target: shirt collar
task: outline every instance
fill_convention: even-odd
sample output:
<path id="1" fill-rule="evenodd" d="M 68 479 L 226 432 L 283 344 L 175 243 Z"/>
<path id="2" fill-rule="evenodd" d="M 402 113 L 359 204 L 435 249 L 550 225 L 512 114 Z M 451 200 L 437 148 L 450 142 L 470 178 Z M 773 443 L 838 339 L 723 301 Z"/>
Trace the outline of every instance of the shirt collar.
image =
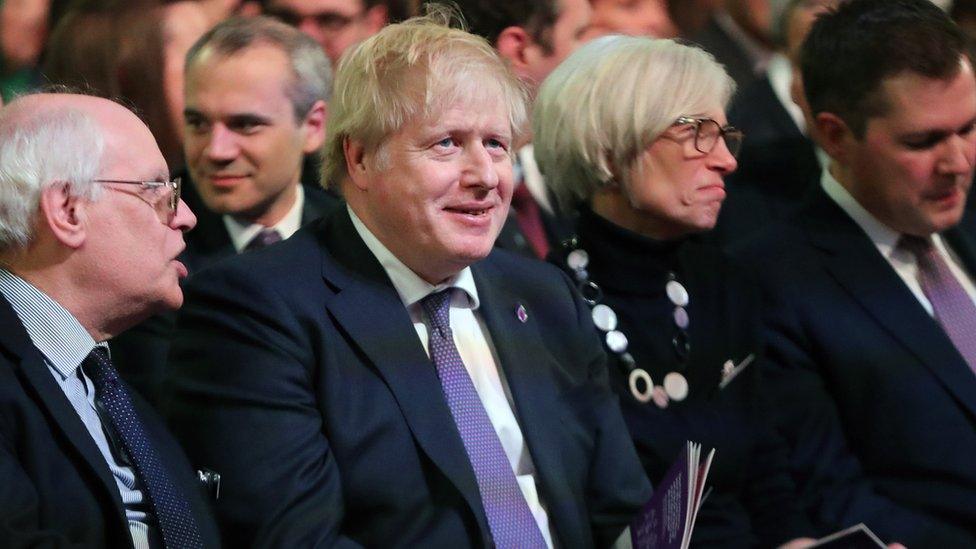
<path id="1" fill-rule="evenodd" d="M 260 231 L 267 227 L 253 223 L 243 223 L 231 216 L 224 214 L 222 218 L 236 251 L 240 253 Z M 282 219 L 269 229 L 276 229 L 283 239 L 287 239 L 295 233 L 301 226 L 302 211 L 304 203 L 304 192 L 302 184 L 298 184 L 294 203 Z"/>
<path id="2" fill-rule="evenodd" d="M 790 89 L 793 77 L 792 67 L 788 58 L 784 54 L 776 53 L 770 59 L 766 70 L 769 82 L 778 100 L 802 134 L 806 135 L 806 123 L 803 114 L 802 109 L 793 102 Z"/>
<path id="3" fill-rule="evenodd" d="M 10 304 L 21 321 L 34 346 L 42 353 L 54 369 L 64 378 L 75 374 L 78 367 L 97 343 L 72 314 L 61 305 L 22 278 L 4 269 L 0 269 L 0 291 Z"/>
<path id="4" fill-rule="evenodd" d="M 885 257 L 890 257 L 896 246 L 900 237 L 900 233 L 892 229 L 880 221 L 869 212 L 851 195 L 847 189 L 840 184 L 832 174 L 830 169 L 823 169 L 821 177 L 821 183 L 822 187 L 829 197 L 843 209 L 867 235 Z"/>
<path id="5" fill-rule="evenodd" d="M 433 285 L 422 279 L 393 254 L 364 224 L 347 203 L 346 207 L 356 231 L 369 249 L 377 259 L 389 277 L 405 307 L 409 308 L 431 293 L 452 287 L 462 290 L 467 295 L 467 308 L 477 309 L 480 303 L 476 287 L 470 267 L 465 268 L 454 276 L 441 284 Z M 456 300 L 452 303 L 457 304 Z"/>

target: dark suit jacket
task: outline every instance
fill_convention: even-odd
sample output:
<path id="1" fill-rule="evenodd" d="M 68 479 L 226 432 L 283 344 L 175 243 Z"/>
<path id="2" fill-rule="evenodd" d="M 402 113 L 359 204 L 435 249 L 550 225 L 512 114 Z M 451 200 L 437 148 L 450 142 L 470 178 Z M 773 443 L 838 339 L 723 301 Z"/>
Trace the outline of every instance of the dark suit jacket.
<path id="1" fill-rule="evenodd" d="M 120 495 L 109 468 L 83 423 L 55 380 L 8 302 L 0 296 L 0 547 L 131 548 L 132 542 Z M 160 420 L 138 396 L 133 393 L 133 402 L 149 436 L 176 484 L 188 498 L 206 547 L 219 547 L 217 530 L 193 471 L 178 445 L 168 433 Z"/>
<path id="2" fill-rule="evenodd" d="M 189 283 L 171 361 L 175 394 L 169 408 L 171 424 L 197 464 L 205 464 L 223 474 L 223 493 L 216 506 L 222 529 L 230 546 L 314 547 L 353 542 L 367 546 L 486 547 L 491 540 L 473 472 L 446 403 L 434 367 L 423 350 L 407 312 L 380 265 L 359 237 L 344 209 L 308 227 L 281 244 L 224 262 Z M 570 282 L 553 267 L 497 251 L 473 268 L 481 309 L 537 472 L 537 483 L 560 542 L 567 547 L 606 545 L 617 536 L 651 493 L 608 385 L 605 358 L 584 305 L 576 301 Z M 515 315 L 520 303 L 530 315 L 524 324 Z"/>
<path id="3" fill-rule="evenodd" d="M 864 522 L 886 540 L 903 542 L 909 547 L 976 547 L 976 378 L 936 321 L 930 317 L 862 230 L 818 187 L 790 226 L 778 227 L 741 254 L 757 268 L 768 301 L 765 313 L 769 386 L 778 403 L 779 424 L 792 447 L 792 466 L 808 510 L 823 526 L 836 527 Z M 956 229 L 943 235 L 971 273 L 976 272 L 976 249 L 971 238 Z"/>
<path id="4" fill-rule="evenodd" d="M 110 345 L 114 362 L 124 379 L 153 404 L 158 404 L 160 388 L 166 373 L 166 361 L 175 326 L 176 313 L 165 313 L 149 319 L 113 339 Z M 192 181 L 185 175 L 184 199 L 198 219 L 196 227 L 185 235 L 186 248 L 179 258 L 187 267 L 191 276 L 220 260 L 237 254 L 221 215 L 208 210 L 194 189 Z M 306 224 L 319 218 L 336 208 L 342 203 L 340 199 L 317 187 L 305 187 L 305 200 L 303 206 L 301 224 Z"/>
<path id="5" fill-rule="evenodd" d="M 727 194 L 716 227 L 708 236 L 725 249 L 754 238 L 774 220 L 786 219 L 797 209 L 810 188 L 819 185 L 820 168 L 812 141 L 803 135 L 772 89 L 769 79 L 764 76 L 751 84 L 735 97 L 728 113 L 729 123 L 745 131 L 745 138 L 738 160 L 738 169 L 725 178 Z"/>
<path id="6" fill-rule="evenodd" d="M 741 90 L 758 78 L 753 66 L 753 61 L 739 43 L 734 40 L 716 21 L 714 17 L 710 17 L 707 25 L 698 33 L 691 40 L 713 55 L 737 84 L 737 88 Z"/>

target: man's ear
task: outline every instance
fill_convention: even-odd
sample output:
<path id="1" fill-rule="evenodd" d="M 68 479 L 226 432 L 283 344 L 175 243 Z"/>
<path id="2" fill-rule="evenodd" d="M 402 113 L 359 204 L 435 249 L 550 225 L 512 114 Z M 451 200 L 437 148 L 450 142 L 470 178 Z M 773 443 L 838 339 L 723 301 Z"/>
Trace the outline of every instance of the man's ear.
<path id="1" fill-rule="evenodd" d="M 70 184 L 66 182 L 56 182 L 42 189 L 39 204 L 39 223 L 44 224 L 53 237 L 69 248 L 78 248 L 83 244 L 87 233 L 86 221 L 90 202 L 71 194 L 70 189 Z"/>
<path id="2" fill-rule="evenodd" d="M 846 159 L 849 147 L 856 139 L 851 129 L 843 119 L 831 112 L 819 112 L 814 117 L 814 123 L 816 130 L 816 134 L 821 146 L 830 157 L 842 164 L 846 164 Z"/>
<path id="3" fill-rule="evenodd" d="M 326 135 L 326 124 L 328 116 L 328 110 L 327 105 L 324 101 L 320 100 L 315 102 L 302 122 L 302 127 L 304 132 L 304 136 L 302 149 L 305 154 L 310 154 L 315 152 L 321 147 Z"/>
<path id="4" fill-rule="evenodd" d="M 513 70 L 519 78 L 524 78 L 528 76 L 528 70 L 529 60 L 527 54 L 527 50 L 534 42 L 532 38 L 524 28 L 519 26 L 511 26 L 502 30 L 497 39 L 495 45 L 497 50 L 502 57 L 509 61 Z"/>
<path id="5" fill-rule="evenodd" d="M 343 141 L 343 149 L 346 162 L 346 166 L 349 179 L 355 187 L 361 190 L 367 190 L 368 184 L 366 180 L 366 150 L 364 145 L 359 141 L 346 137 Z"/>

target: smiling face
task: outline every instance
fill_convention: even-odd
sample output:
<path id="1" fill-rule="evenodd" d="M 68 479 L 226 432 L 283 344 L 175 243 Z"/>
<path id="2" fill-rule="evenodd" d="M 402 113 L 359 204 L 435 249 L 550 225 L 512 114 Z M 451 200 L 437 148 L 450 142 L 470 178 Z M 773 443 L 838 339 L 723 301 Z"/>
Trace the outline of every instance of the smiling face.
<path id="1" fill-rule="evenodd" d="M 662 240 L 670 239 L 713 228 L 725 196 L 723 177 L 733 172 L 737 166 L 723 139 L 719 139 L 711 152 L 701 153 L 695 149 L 695 127 L 692 123 L 670 127 L 642 152 L 628 181 L 624 182 L 623 189 L 609 189 L 594 197 L 594 210 L 615 223 L 643 235 Z M 725 126 L 727 122 L 723 109 L 717 107 L 699 114 Z"/>
<path id="2" fill-rule="evenodd" d="M 222 56 L 210 50 L 202 53 L 187 71 L 184 134 L 184 145 L 189 171 L 205 204 L 214 212 L 232 215 L 248 222 L 269 226 L 281 220 L 294 203 L 304 155 L 315 151 L 324 139 L 324 105 L 319 103 L 301 120 L 296 120 L 292 102 L 285 93 L 294 78 L 286 53 L 271 45 L 257 44 L 229 56 Z"/>
<path id="3" fill-rule="evenodd" d="M 971 65 L 965 60 L 958 74 L 946 81 L 927 78 L 910 72 L 886 79 L 880 87 L 888 106 L 886 115 L 868 118 L 864 137 L 859 139 L 847 132 L 842 134 L 838 159 L 838 178 L 865 209 L 891 228 L 902 233 L 924 236 L 950 228 L 960 220 L 972 180 L 976 151 L 976 83 Z"/>
<path id="4" fill-rule="evenodd" d="M 420 277 L 435 285 L 488 255 L 507 216 L 512 191 L 511 130 L 508 113 L 501 101 L 472 103 L 460 102 L 440 111 L 433 117 L 407 121 L 375 151 L 355 152 L 363 149 L 357 144 L 346 145 L 351 182 L 345 192 L 349 204 L 370 230 L 387 248 Z"/>

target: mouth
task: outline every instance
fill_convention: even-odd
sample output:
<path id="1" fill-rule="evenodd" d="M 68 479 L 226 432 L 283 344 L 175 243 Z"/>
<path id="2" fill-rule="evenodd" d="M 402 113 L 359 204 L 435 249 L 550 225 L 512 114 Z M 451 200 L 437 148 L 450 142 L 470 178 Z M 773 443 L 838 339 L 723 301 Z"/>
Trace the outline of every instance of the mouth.
<path id="1" fill-rule="evenodd" d="M 239 182 L 247 177 L 246 175 L 236 174 L 212 174 L 206 178 L 216 187 L 224 187 L 236 185 Z"/>
<path id="2" fill-rule="evenodd" d="M 445 211 L 453 214 L 457 214 L 474 218 L 485 217 L 494 209 L 494 205 L 462 205 L 458 206 L 449 206 L 444 208 Z"/>
<path id="3" fill-rule="evenodd" d="M 172 259 L 173 263 L 176 269 L 177 275 L 179 279 L 185 279 L 188 275 L 188 270 L 184 264 L 180 261 L 176 259 Z"/>

